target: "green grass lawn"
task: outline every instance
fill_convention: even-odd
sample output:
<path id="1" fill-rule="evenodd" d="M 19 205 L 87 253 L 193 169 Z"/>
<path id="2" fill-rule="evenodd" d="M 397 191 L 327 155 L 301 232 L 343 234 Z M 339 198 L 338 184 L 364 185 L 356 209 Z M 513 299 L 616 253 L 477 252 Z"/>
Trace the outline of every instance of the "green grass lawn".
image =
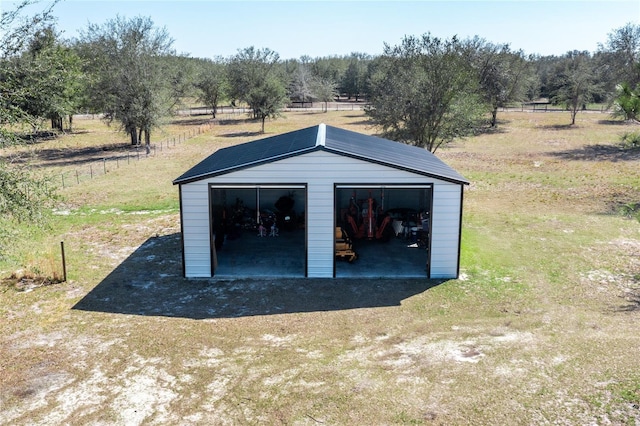
<path id="1" fill-rule="evenodd" d="M 61 200 L 46 229 L 19 227 L 7 258 L 0 265 L 3 277 L 18 271 L 46 274 L 60 272 L 59 243 L 65 241 L 69 282 L 45 286 L 15 286 L 7 280 L 0 288 L 0 424 L 569 424 L 637 424 L 640 420 L 640 334 L 640 223 L 621 214 L 624 205 L 640 202 L 640 151 L 619 149 L 619 140 L 632 126 L 612 122 L 607 114 L 578 113 L 576 126 L 568 127 L 568 113 L 500 112 L 498 130 L 454 143 L 436 154 L 472 182 L 465 190 L 460 279 L 443 282 L 315 280 L 213 282 L 181 279 L 178 190 L 170 181 L 218 148 L 259 138 L 260 124 L 231 116 L 196 136 L 148 157 L 60 190 Z M 58 150 L 61 159 L 87 147 L 127 141 L 97 120 L 75 120 L 77 133 L 26 148 L 43 173 L 72 173 L 77 163 L 50 162 L 45 154 Z M 269 135 L 323 123 L 369 134 L 375 132 L 359 110 L 327 113 L 293 112 L 265 126 Z M 168 125 L 155 143 L 201 125 L 200 117 L 184 117 Z M 81 161 L 99 159 L 101 154 L 86 150 Z"/>

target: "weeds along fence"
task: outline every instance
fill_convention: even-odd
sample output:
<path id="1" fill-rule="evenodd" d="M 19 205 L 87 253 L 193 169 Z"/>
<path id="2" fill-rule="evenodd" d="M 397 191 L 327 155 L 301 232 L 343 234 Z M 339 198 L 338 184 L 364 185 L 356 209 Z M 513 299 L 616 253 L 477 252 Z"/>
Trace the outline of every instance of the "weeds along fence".
<path id="1" fill-rule="evenodd" d="M 211 122 L 193 129 L 151 144 L 148 150 L 145 145 L 138 145 L 125 148 L 120 145 L 116 145 L 120 151 L 114 155 L 105 156 L 99 159 L 89 162 L 82 167 L 60 173 L 57 176 L 58 184 L 62 189 L 77 185 L 100 176 L 104 176 L 109 172 L 157 155 L 157 154 L 175 147 L 189 139 L 199 135 L 212 128 L 216 122 Z"/>

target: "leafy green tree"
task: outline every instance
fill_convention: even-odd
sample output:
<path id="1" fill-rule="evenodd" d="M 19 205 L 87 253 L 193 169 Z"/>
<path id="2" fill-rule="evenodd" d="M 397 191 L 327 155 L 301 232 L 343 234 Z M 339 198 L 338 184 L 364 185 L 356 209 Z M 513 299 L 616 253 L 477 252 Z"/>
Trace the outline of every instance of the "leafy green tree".
<path id="1" fill-rule="evenodd" d="M 605 53 L 602 62 L 613 86 L 622 83 L 626 83 L 633 87 L 640 83 L 640 25 L 629 23 L 622 27 L 614 30 L 608 34 L 608 38 L 604 46 L 600 46 L 601 52 Z"/>
<path id="2" fill-rule="evenodd" d="M 555 88 L 552 100 L 555 103 L 564 105 L 571 114 L 571 125 L 574 125 L 576 117 L 578 111 L 586 108 L 586 104 L 592 101 L 594 94 L 600 92 L 600 87 L 595 79 L 594 65 L 589 52 L 572 51 L 566 54 L 561 62 L 558 63 L 555 71 L 554 84 Z"/>
<path id="3" fill-rule="evenodd" d="M 561 58 L 553 55 L 547 56 L 534 55 L 528 59 L 533 69 L 535 83 L 529 86 L 527 93 L 527 98 L 530 100 L 534 100 L 540 98 L 550 99 L 553 95 L 552 91 L 554 90 L 552 82 L 557 64 L 561 61 Z"/>
<path id="4" fill-rule="evenodd" d="M 59 0 L 54 0 L 40 12 L 28 17 L 22 16 L 25 9 L 38 1 L 36 0 L 21 0 L 13 9 L 3 10 L 0 14 L 0 42 L 0 52 L 3 59 L 21 54 L 39 31 L 51 25 L 55 19 L 51 12 Z"/>
<path id="5" fill-rule="evenodd" d="M 68 118 L 68 128 L 72 128 L 72 116 L 78 110 L 82 97 L 83 84 L 85 80 L 81 68 L 81 60 L 73 50 L 62 43 L 53 26 L 49 26 L 36 33 L 23 54 L 11 61 L 15 68 L 15 75 L 22 86 L 29 88 L 27 94 L 21 99 L 20 107 L 34 118 L 50 119 L 52 128 L 63 131 L 63 119 Z M 36 131 L 40 120 L 32 120 L 33 131 Z"/>
<path id="6" fill-rule="evenodd" d="M 231 98 L 235 100 L 246 101 L 246 96 L 253 87 L 259 86 L 266 76 L 276 73 L 278 69 L 279 54 L 267 48 L 263 49 L 257 49 L 252 46 L 244 49 L 239 49 L 237 54 L 230 58 L 227 67 L 227 73 L 229 84 L 229 94 Z"/>
<path id="7" fill-rule="evenodd" d="M 208 60 L 203 61 L 201 65 L 201 69 L 196 80 L 195 86 L 199 91 L 198 100 L 203 103 L 206 107 L 211 109 L 213 117 L 215 120 L 219 103 L 226 95 L 228 88 L 226 70 L 224 62 L 220 59 L 216 61 Z"/>
<path id="8" fill-rule="evenodd" d="M 276 118 L 281 115 L 281 111 L 288 99 L 286 89 L 285 78 L 283 74 L 283 68 L 279 66 L 279 55 L 269 49 L 257 49 L 252 46 L 238 51 L 230 60 L 227 68 L 230 91 L 230 97 L 247 103 L 252 110 L 252 114 L 255 119 L 261 120 L 263 133 L 266 118 Z"/>
<path id="9" fill-rule="evenodd" d="M 16 143 L 19 139 L 15 129 L 26 125 L 32 128 L 37 125 L 37 118 L 24 109 L 27 99 L 37 95 L 37 88 L 24 83 L 22 74 L 24 70 L 16 64 L 25 53 L 30 43 L 38 33 L 48 27 L 53 22 L 52 9 L 55 3 L 44 10 L 30 17 L 23 17 L 24 10 L 34 2 L 30 0 L 24 0 L 13 9 L 3 11 L 0 16 L 0 95 L 2 100 L 0 104 L 0 145 L 4 146 Z"/>
<path id="10" fill-rule="evenodd" d="M 265 133 L 265 120 L 268 118 L 275 119 L 281 116 L 281 111 L 288 100 L 287 92 L 281 80 L 274 76 L 269 76 L 258 86 L 252 88 L 246 96 L 246 100 L 253 110 L 254 117 L 261 121 L 261 132 Z"/>
<path id="11" fill-rule="evenodd" d="M 138 17 L 128 20 L 118 17 L 102 25 L 90 24 L 82 34 L 77 47 L 87 64 L 86 71 L 94 76 L 89 85 L 89 94 L 92 110 L 103 114 L 108 122 L 118 122 L 123 130 L 129 133 L 132 145 L 140 144 L 143 136 L 148 151 L 152 129 L 160 125 L 162 119 L 171 114 L 171 108 L 175 103 L 164 57 L 173 55 L 171 48 L 173 42 L 165 28 L 156 28 L 149 17 Z"/>
<path id="12" fill-rule="evenodd" d="M 316 58 L 310 65 L 312 75 L 317 78 L 327 81 L 333 82 L 336 87 L 343 81 L 344 75 L 348 66 L 348 60 L 343 57 L 335 56 Z"/>
<path id="13" fill-rule="evenodd" d="M 478 94 L 477 82 L 474 71 L 464 56 L 464 47 L 457 38 L 442 40 L 426 34 L 421 37 L 409 36 L 404 38 L 399 46 L 392 47 L 385 44 L 384 53 L 378 60 L 370 80 L 370 98 L 366 112 L 375 124 L 383 129 L 384 137 L 425 148 L 434 152 L 441 146 L 456 138 L 471 134 L 481 123 L 484 107 Z"/>
<path id="14" fill-rule="evenodd" d="M 524 56 L 523 52 L 513 52 L 508 45 L 497 45 L 476 37 L 466 42 L 469 60 L 477 73 L 480 89 L 483 99 L 491 109 L 491 116 L 490 123 L 491 127 L 496 127 L 498 109 L 508 106 L 510 103 L 523 100 L 528 86 L 532 76 L 529 65 Z"/>
<path id="15" fill-rule="evenodd" d="M 355 98 L 356 103 L 362 95 L 366 92 L 367 72 L 367 68 L 368 64 L 371 60 L 370 56 L 363 53 L 355 52 L 350 55 L 348 64 L 342 80 L 342 89 L 347 95 L 348 99 Z"/>
<path id="16" fill-rule="evenodd" d="M 2 12 L 0 18 L 0 147 L 20 143 L 21 139 L 19 132 L 24 124 L 31 126 L 34 119 L 29 112 L 23 109 L 24 101 L 33 95 L 36 88 L 23 84 L 14 62 L 24 54 L 29 44 L 38 32 L 49 26 L 52 22 L 51 7 L 30 17 L 23 17 L 24 10 L 32 1 L 24 1 L 11 10 Z M 41 224 L 44 219 L 44 212 L 54 199 L 54 195 L 46 179 L 35 174 L 4 159 L 0 159 L 0 246 L 7 242 L 7 238 L 11 234 L 12 222 L 28 222 L 32 224 Z"/>
<path id="17" fill-rule="evenodd" d="M 184 55 L 170 55 L 159 56 L 158 60 L 167 80 L 168 88 L 168 101 L 169 111 L 174 112 L 179 109 L 187 106 L 185 100 L 197 96 L 196 83 L 201 60 Z"/>
<path id="18" fill-rule="evenodd" d="M 328 112 L 328 102 L 334 101 L 334 100 L 338 95 L 337 85 L 334 81 L 317 77 L 315 77 L 311 83 L 311 91 L 315 99 L 324 103 L 323 112 Z"/>

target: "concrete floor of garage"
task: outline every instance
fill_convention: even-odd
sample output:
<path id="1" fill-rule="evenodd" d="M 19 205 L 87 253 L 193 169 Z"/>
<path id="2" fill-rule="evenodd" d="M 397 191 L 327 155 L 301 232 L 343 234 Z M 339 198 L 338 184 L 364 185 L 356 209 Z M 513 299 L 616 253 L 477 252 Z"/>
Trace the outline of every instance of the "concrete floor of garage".
<path id="1" fill-rule="evenodd" d="M 305 277 L 305 248 L 304 229 L 295 231 L 280 231 L 279 237 L 260 237 L 254 231 L 244 231 L 240 237 L 232 240 L 227 239 L 224 243 L 222 249 L 217 252 L 218 267 L 215 272 L 214 279 L 264 278 L 294 278 Z M 353 246 L 358 256 L 357 260 L 350 262 L 336 258 L 336 278 L 426 278 L 427 251 L 423 248 L 411 247 L 411 242 L 401 237 L 396 237 L 384 243 L 378 241 L 356 240 Z"/>

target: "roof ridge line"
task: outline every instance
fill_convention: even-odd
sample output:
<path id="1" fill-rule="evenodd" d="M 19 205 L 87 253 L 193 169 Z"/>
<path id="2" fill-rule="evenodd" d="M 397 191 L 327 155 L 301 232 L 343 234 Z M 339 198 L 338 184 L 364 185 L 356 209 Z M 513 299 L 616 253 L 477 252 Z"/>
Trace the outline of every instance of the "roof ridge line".
<path id="1" fill-rule="evenodd" d="M 316 147 L 321 146 L 325 147 L 326 139 L 326 126 L 323 122 L 318 125 L 318 131 L 316 141 Z"/>

